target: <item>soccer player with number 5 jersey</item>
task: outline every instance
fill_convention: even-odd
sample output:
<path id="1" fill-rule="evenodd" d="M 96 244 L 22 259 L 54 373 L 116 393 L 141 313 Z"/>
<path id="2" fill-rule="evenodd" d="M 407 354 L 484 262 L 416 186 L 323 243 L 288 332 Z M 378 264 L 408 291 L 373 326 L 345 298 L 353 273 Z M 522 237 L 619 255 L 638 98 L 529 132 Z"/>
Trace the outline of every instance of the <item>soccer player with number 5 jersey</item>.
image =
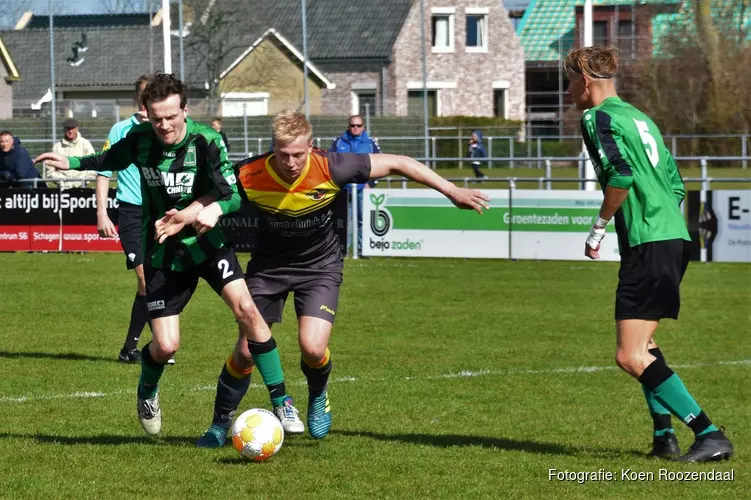
<path id="1" fill-rule="evenodd" d="M 565 66 L 570 85 L 568 91 L 577 107 L 584 111 L 581 124 L 584 141 L 604 193 L 604 199 L 598 216 L 585 243 L 585 255 L 593 260 L 599 258 L 599 249 L 609 221 L 614 218 L 621 258 L 615 305 L 617 339 L 616 364 L 641 383 L 654 426 L 652 455 L 684 462 L 703 462 L 730 458 L 734 447 L 721 430 L 716 427 L 691 395 L 681 380 L 668 366 L 653 337 L 660 320 L 664 318 L 677 319 L 680 307 L 679 287 L 689 261 L 688 244 L 690 240 L 680 205 L 685 195 L 685 189 L 675 161 L 664 143 L 658 128 L 648 116 L 618 97 L 614 82 L 619 60 L 615 50 L 599 46 L 571 50 L 566 59 Z M 671 414 L 687 424 L 695 434 L 695 442 L 682 457 L 671 423 Z"/>

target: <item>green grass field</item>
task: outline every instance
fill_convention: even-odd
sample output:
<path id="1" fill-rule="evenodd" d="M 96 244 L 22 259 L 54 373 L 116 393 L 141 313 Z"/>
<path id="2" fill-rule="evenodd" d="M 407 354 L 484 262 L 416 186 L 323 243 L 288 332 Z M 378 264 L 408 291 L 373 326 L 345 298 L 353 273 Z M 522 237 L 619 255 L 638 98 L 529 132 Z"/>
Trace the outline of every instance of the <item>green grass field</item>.
<path id="1" fill-rule="evenodd" d="M 335 366 L 330 387 L 334 421 L 332 433 L 320 442 L 305 436 L 289 437 L 278 455 L 262 464 L 243 461 L 231 446 L 217 450 L 195 449 L 194 442 L 210 422 L 216 378 L 236 336 L 233 317 L 207 285 L 202 284 L 182 317 L 182 344 L 175 367 L 168 367 L 160 385 L 164 423 L 160 439 L 145 436 L 135 416 L 135 388 L 140 367 L 122 365 L 114 361 L 123 340 L 134 291 L 134 277 L 124 270 L 122 255 L 0 254 L 2 272 L 0 375 L 0 498 L 317 498 L 321 499 L 600 498 L 751 499 L 751 447 L 748 382 L 751 378 L 750 308 L 751 265 L 692 264 L 684 282 L 681 320 L 661 325 L 657 338 L 668 360 L 712 419 L 725 427 L 737 450 L 729 463 L 682 465 L 644 458 L 651 442 L 651 423 L 639 385 L 614 367 L 613 293 L 617 278 L 617 263 L 462 260 L 374 259 L 347 262 L 340 306 L 331 346 Z M 307 395 L 301 372 L 292 309 L 287 307 L 287 321 L 275 328 L 290 391 L 304 413 Z M 734 482 L 682 482 L 658 480 L 661 467 L 673 471 L 734 470 Z M 603 470 L 616 474 L 612 482 L 549 481 L 549 469 L 576 472 Z M 268 407 L 268 395 L 257 373 L 241 408 Z M 623 481 L 622 471 L 654 473 L 653 481 Z M 675 421 L 682 448 L 693 442 L 690 430 Z"/>

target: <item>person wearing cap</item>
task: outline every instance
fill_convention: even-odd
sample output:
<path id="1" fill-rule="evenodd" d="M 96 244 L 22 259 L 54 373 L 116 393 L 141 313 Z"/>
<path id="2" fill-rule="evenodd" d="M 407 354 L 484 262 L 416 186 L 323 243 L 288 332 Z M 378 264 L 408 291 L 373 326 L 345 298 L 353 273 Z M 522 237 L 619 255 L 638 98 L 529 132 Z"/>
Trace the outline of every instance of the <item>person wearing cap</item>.
<path id="1" fill-rule="evenodd" d="M 64 136 L 61 140 L 54 145 L 53 151 L 68 156 L 85 156 L 96 153 L 90 142 L 81 135 L 78 129 L 79 124 L 74 118 L 68 118 L 63 122 Z M 61 171 L 45 165 L 46 179 L 59 181 L 60 182 L 50 183 L 50 187 L 60 187 L 61 189 L 82 187 L 84 183 L 81 180 L 91 175 L 86 172 L 67 170 L 69 171 Z"/>

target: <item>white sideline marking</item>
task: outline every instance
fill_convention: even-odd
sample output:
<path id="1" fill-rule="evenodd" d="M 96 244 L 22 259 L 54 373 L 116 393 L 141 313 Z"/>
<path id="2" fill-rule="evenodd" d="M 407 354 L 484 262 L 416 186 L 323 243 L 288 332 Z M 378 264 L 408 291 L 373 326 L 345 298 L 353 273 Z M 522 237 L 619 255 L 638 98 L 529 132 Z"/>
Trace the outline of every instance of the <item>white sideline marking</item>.
<path id="1" fill-rule="evenodd" d="M 475 377 L 489 375 L 536 375 L 580 373 L 589 373 L 618 370 L 618 366 L 582 366 L 574 367 L 534 370 L 508 370 L 502 371 L 480 370 L 475 371 L 465 370 L 437 375 L 420 377 L 416 376 L 404 377 L 404 380 L 434 380 Z M 32 401 L 37 401 L 72 398 L 93 398 L 123 395 L 132 395 L 133 391 L 120 390 L 107 393 L 101 392 L 76 392 L 65 394 L 34 396 L 30 395 L 22 396 L 8 396 L 0 397 L 0 403 L 22 403 Z M 675 368 L 688 369 L 722 366 L 751 366 L 751 359 L 723 361 L 713 363 L 681 364 L 671 365 Z M 329 382 L 336 383 L 357 382 L 362 380 L 367 382 L 388 380 L 386 377 L 364 379 L 351 376 L 332 378 Z M 215 391 L 216 385 L 204 385 L 193 387 L 183 391 L 192 392 Z M 288 385 L 301 386 L 307 384 L 305 380 L 290 381 Z M 252 383 L 251 387 L 262 387 L 262 384 Z"/>

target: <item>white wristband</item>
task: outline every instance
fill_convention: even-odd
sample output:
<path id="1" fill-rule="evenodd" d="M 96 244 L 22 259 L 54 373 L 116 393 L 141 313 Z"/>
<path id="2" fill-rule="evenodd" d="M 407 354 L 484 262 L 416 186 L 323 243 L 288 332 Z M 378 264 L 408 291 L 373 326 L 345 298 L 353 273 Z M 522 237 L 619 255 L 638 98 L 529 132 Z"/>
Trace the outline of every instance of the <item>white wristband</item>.
<path id="1" fill-rule="evenodd" d="M 607 225 L 609 221 L 598 216 L 597 219 L 594 225 L 601 228 L 605 228 Z"/>
<path id="2" fill-rule="evenodd" d="M 596 223 L 591 229 L 586 242 L 587 245 L 594 250 L 598 250 L 600 246 L 600 243 L 604 238 L 606 234 L 606 231 L 604 227 L 598 227 Z"/>

